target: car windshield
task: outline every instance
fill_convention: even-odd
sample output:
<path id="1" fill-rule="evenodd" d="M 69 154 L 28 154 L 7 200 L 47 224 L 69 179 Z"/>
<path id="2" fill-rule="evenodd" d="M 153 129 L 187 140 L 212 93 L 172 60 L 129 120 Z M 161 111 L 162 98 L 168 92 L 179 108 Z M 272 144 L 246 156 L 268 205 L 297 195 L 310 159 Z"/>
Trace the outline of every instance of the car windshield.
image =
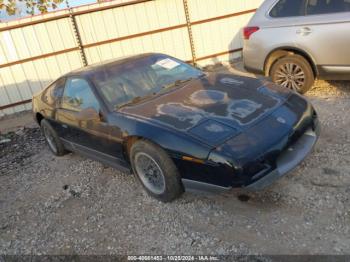
<path id="1" fill-rule="evenodd" d="M 111 109 L 119 108 L 129 104 L 138 102 L 169 89 L 182 83 L 201 76 L 203 72 L 177 59 L 164 55 L 153 55 L 121 63 L 107 65 L 102 69 L 91 74 L 91 79 L 100 91 L 102 95 L 107 102 Z"/>

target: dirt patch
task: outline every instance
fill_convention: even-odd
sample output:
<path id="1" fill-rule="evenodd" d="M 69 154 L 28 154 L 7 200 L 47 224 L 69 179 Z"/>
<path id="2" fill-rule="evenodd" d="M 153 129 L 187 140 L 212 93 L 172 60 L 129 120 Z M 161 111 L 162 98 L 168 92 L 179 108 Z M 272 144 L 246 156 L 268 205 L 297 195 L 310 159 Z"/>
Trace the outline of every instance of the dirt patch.
<path id="1" fill-rule="evenodd" d="M 11 115 L 7 115 L 0 118 L 0 124 L 1 122 L 0 129 L 0 135 L 5 134 L 9 132 L 14 132 L 24 127 L 35 127 L 35 123 L 31 111 L 25 111 L 17 113 Z"/>
<path id="2" fill-rule="evenodd" d="M 43 136 L 41 134 L 40 129 L 36 128 L 30 128 L 22 127 L 13 132 L 9 132 L 5 134 L 0 136 L 0 176 L 8 174 L 9 172 L 17 170 L 19 168 L 27 166 L 25 165 L 30 165 L 31 161 L 30 157 L 38 153 L 42 147 L 44 140 Z"/>

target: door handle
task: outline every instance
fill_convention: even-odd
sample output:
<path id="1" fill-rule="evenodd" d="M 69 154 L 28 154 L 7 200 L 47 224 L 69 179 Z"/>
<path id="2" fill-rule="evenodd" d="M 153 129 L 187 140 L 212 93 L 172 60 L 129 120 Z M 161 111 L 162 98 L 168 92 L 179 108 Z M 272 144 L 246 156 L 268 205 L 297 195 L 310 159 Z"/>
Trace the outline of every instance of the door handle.
<path id="1" fill-rule="evenodd" d="M 308 27 L 304 27 L 302 28 L 297 30 L 296 33 L 304 36 L 308 35 L 312 33 L 312 30 Z"/>

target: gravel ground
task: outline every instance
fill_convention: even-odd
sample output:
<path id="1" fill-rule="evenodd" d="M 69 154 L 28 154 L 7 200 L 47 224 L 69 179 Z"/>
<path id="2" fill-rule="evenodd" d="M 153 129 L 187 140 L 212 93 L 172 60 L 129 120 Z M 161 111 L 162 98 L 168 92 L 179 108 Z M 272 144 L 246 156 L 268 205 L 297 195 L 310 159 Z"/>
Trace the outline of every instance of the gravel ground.
<path id="1" fill-rule="evenodd" d="M 69 154 L 63 157 L 54 157 L 49 151 L 38 129 L 24 129 L 6 135 L 12 141 L 0 145 L 0 254 L 188 254 L 350 254 L 350 117 L 350 82 L 327 82 L 319 81 L 307 95 L 318 111 L 322 127 L 322 135 L 312 154 L 294 171 L 266 190 L 258 193 L 252 193 L 237 189 L 222 195 L 202 195 L 186 193 L 179 199 L 171 203 L 164 204 L 147 196 L 135 178 L 91 160 L 85 159 L 75 154 Z"/>

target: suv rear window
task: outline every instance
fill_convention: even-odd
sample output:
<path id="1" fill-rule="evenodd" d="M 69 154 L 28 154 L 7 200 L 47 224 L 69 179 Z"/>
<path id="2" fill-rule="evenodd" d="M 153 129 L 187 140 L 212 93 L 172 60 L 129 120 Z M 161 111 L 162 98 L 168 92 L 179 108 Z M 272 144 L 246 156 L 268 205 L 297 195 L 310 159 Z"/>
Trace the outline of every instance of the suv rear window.
<path id="1" fill-rule="evenodd" d="M 272 9 L 270 12 L 270 16 L 273 17 L 277 18 L 284 17 L 303 16 L 305 13 L 305 0 L 280 0 Z"/>
<path id="2" fill-rule="evenodd" d="M 334 13 L 350 11 L 350 0 L 309 0 L 307 5 L 306 12 L 307 15 L 325 14 L 330 13 Z"/>

